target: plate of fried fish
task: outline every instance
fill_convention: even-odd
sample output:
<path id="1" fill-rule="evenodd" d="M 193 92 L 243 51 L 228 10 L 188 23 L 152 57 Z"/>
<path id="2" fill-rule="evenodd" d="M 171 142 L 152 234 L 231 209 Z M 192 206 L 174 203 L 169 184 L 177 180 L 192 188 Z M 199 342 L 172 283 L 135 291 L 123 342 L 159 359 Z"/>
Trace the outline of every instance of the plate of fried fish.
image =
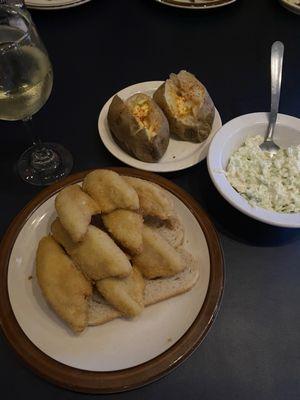
<path id="1" fill-rule="evenodd" d="M 1 293 L 0 297 L 1 325 L 8 340 L 25 362 L 39 374 L 58 385 L 84 392 L 103 393 L 129 390 L 160 378 L 184 360 L 201 342 L 213 321 L 220 303 L 224 281 L 222 252 L 214 227 L 205 213 L 189 195 L 168 180 L 150 173 L 127 168 L 96 169 L 74 175 L 46 189 L 23 210 L 10 225 L 1 245 Z"/>

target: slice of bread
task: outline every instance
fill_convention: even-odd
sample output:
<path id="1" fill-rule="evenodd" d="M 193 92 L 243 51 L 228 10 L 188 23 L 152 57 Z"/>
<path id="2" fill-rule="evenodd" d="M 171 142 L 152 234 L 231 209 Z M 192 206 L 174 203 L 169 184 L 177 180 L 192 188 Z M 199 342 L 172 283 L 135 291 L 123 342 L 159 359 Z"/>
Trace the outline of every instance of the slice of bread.
<path id="1" fill-rule="evenodd" d="M 193 258 L 193 256 L 184 249 L 178 249 L 185 261 L 186 266 L 184 270 L 173 277 L 150 280 L 146 280 L 144 299 L 145 301 L 145 307 L 181 294 L 190 290 L 196 283 L 199 277 L 200 268 L 199 267 L 199 260 Z M 108 304 L 105 301 L 101 296 L 95 294 L 90 301 L 88 325 L 93 326 L 103 324 L 116 318 L 121 317 L 121 315 L 118 311 Z"/>

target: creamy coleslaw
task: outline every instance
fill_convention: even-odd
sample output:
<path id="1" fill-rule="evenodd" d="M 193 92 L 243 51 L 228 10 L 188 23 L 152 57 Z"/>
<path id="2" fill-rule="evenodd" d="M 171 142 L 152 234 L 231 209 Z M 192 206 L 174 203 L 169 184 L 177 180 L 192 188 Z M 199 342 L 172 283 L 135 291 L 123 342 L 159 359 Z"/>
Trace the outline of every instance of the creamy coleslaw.
<path id="1" fill-rule="evenodd" d="M 279 212 L 288 213 L 300 212 L 300 145 L 290 147 L 286 149 L 281 149 L 272 157 L 266 152 L 261 150 L 259 146 L 263 141 L 263 136 L 256 136 L 247 138 L 244 144 L 236 151 L 231 156 L 227 167 L 226 176 L 230 183 L 251 205 Z"/>

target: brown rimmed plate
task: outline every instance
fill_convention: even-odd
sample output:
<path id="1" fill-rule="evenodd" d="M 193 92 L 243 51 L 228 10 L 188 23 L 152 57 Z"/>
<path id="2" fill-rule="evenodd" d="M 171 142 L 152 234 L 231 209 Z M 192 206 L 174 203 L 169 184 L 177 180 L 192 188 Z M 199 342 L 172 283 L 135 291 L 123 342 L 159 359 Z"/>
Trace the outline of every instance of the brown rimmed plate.
<path id="1" fill-rule="evenodd" d="M 222 251 L 215 229 L 207 216 L 191 196 L 166 179 L 150 173 L 127 168 L 111 168 L 119 173 L 142 178 L 155 182 L 167 190 L 175 202 L 175 206 L 183 221 L 185 228 L 190 227 L 186 233 L 186 245 L 190 251 L 200 251 L 201 264 L 200 279 L 194 288 L 188 293 L 147 308 L 141 317 L 134 321 L 116 320 L 102 326 L 89 328 L 80 336 L 72 335 L 45 304 L 36 286 L 32 258 L 39 238 L 45 234 L 54 215 L 53 205 L 55 194 L 67 185 L 81 182 L 87 172 L 76 174 L 44 190 L 19 213 L 10 226 L 1 244 L 0 253 L 0 313 L 2 330 L 10 344 L 27 365 L 42 377 L 59 386 L 82 392 L 97 393 L 108 393 L 124 391 L 143 386 L 164 376 L 181 363 L 194 351 L 204 338 L 216 315 L 221 299 L 224 283 L 224 271 Z M 122 330 L 122 334 L 128 342 L 117 348 L 116 337 L 109 338 L 113 330 L 118 332 L 118 327 Z M 115 351 L 107 351 L 115 346 Z"/>
<path id="2" fill-rule="evenodd" d="M 155 0 L 163 4 L 174 7 L 179 8 L 191 9 L 196 10 L 207 10 L 222 7 L 236 2 L 238 0 L 193 0 Z"/>

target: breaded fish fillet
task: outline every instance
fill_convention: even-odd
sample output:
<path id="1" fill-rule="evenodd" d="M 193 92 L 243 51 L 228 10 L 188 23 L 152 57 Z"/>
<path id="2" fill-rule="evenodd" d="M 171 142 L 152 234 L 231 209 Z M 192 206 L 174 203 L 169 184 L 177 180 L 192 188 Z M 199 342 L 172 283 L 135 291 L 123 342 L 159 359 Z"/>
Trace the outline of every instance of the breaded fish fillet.
<path id="1" fill-rule="evenodd" d="M 123 177 L 136 191 L 138 195 L 140 203 L 140 210 L 144 216 L 149 216 L 156 217 L 162 220 L 168 220 L 172 218 L 174 214 L 173 203 L 163 190 L 157 185 L 151 182 L 139 178 L 131 177 Z"/>
<path id="2" fill-rule="evenodd" d="M 77 185 L 72 185 L 65 188 L 56 196 L 55 203 L 56 210 L 63 226 L 69 234 L 74 242 L 80 241 L 86 233 L 89 224 L 90 224 L 92 215 L 99 213 L 99 207 L 95 201 L 81 189 L 81 187 Z"/>
<path id="3" fill-rule="evenodd" d="M 88 322 L 88 311 L 89 305 L 88 300 L 92 293 L 92 286 L 84 276 L 75 266 L 71 260 L 50 235 L 40 240 L 36 256 L 36 271 L 38 282 L 46 299 L 50 305 L 63 320 L 67 322 L 74 332 L 80 332 L 84 330 Z"/>
<path id="4" fill-rule="evenodd" d="M 144 296 L 145 282 L 140 272 L 135 268 L 133 268 L 131 273 L 128 277 L 123 279 L 111 278 L 104 279 L 96 282 L 96 287 L 100 293 L 105 299 L 107 302 L 113 306 L 125 316 L 132 317 L 139 315 L 144 310 Z"/>
<path id="5" fill-rule="evenodd" d="M 76 243 L 72 242 L 71 238 L 63 227 L 59 219 L 56 219 L 51 226 L 51 231 L 54 237 L 65 249 L 75 263 L 88 278 L 96 281 L 105 278 L 114 276 L 123 277 L 128 276 L 132 269 L 130 262 L 125 254 L 115 243 L 108 234 L 97 228 L 90 225 L 82 242 Z"/>
<path id="6" fill-rule="evenodd" d="M 143 219 L 141 215 L 133 211 L 127 210 L 116 210 L 111 213 L 102 216 L 102 220 L 106 228 L 111 235 L 129 254 L 134 255 L 141 253 L 143 246 L 142 232 L 143 226 Z"/>
<path id="7" fill-rule="evenodd" d="M 178 252 L 160 235 L 151 228 L 145 225 L 143 226 L 143 252 L 140 254 L 132 258 L 133 265 L 139 269 L 145 278 L 152 279 L 160 277 L 169 277 L 181 272 L 184 268 L 184 261 Z"/>
<path id="8" fill-rule="evenodd" d="M 200 258 L 195 258 L 188 252 L 181 248 L 179 251 L 184 261 L 185 267 L 183 271 L 177 274 L 172 277 L 149 280 L 145 279 L 144 303 L 145 307 L 184 293 L 190 290 L 196 283 L 199 278 L 200 272 Z M 95 290 L 90 300 L 89 317 L 89 325 L 93 326 L 105 323 L 121 316 L 121 313 L 114 307 L 108 304 Z"/>
<path id="9" fill-rule="evenodd" d="M 100 208 L 102 213 L 109 213 L 117 209 L 139 210 L 139 199 L 136 192 L 120 175 L 113 171 L 112 170 L 96 170 L 88 174 L 85 178 L 83 184 L 83 190 L 89 194 L 97 203 Z"/>

